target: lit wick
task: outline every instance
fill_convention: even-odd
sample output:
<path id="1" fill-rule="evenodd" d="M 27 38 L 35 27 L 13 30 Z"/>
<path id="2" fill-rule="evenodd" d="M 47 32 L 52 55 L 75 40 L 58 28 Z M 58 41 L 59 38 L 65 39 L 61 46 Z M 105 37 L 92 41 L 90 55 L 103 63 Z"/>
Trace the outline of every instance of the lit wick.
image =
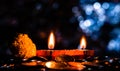
<path id="1" fill-rule="evenodd" d="M 54 32 L 51 32 L 49 37 L 48 40 L 48 49 L 50 49 L 49 52 L 50 50 L 50 58 L 51 60 L 53 50 L 52 49 L 54 49 L 55 43 L 55 37 L 53 33 Z"/>
<path id="2" fill-rule="evenodd" d="M 87 44 L 86 39 L 83 35 L 80 41 L 80 49 L 85 49 Z"/>
<path id="3" fill-rule="evenodd" d="M 80 41 L 80 49 L 83 50 L 84 50 L 84 56 L 86 59 L 87 55 L 87 50 L 85 50 L 87 43 L 85 36 L 82 36 L 81 40 Z"/>
<path id="4" fill-rule="evenodd" d="M 54 49 L 55 43 L 55 37 L 53 33 L 54 32 L 51 32 L 49 37 L 48 40 L 48 48 L 50 49 Z"/>

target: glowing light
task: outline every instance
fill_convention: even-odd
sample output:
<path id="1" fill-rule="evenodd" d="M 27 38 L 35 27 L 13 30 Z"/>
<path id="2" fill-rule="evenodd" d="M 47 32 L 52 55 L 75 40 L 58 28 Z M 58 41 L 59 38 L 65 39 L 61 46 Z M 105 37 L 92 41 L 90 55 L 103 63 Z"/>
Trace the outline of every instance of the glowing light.
<path id="1" fill-rule="evenodd" d="M 98 16 L 101 15 L 105 14 L 105 10 L 102 8 L 100 8 L 96 10 L 96 12 Z"/>
<path id="2" fill-rule="evenodd" d="M 84 20 L 83 19 L 83 17 L 82 16 L 78 16 L 77 20 L 80 21 Z"/>
<path id="3" fill-rule="evenodd" d="M 120 12 L 120 4 L 119 4 L 115 6 L 114 11 L 118 13 Z"/>
<path id="4" fill-rule="evenodd" d="M 72 8 L 72 12 L 75 13 L 77 13 L 79 10 L 77 6 L 76 6 Z"/>
<path id="5" fill-rule="evenodd" d="M 51 32 L 49 37 L 48 40 L 48 48 L 50 49 L 54 49 L 55 43 L 55 37 L 53 33 L 54 32 Z"/>
<path id="6" fill-rule="evenodd" d="M 75 15 L 77 18 L 80 14 L 81 16 L 81 14 L 77 6 L 76 6 L 72 8 L 72 11 Z"/>
<path id="7" fill-rule="evenodd" d="M 101 8 L 101 4 L 99 2 L 95 2 L 93 5 L 94 8 L 96 9 L 100 9 Z"/>
<path id="8" fill-rule="evenodd" d="M 36 4 L 36 10 L 40 10 L 42 7 L 42 5 L 40 4 Z"/>
<path id="9" fill-rule="evenodd" d="M 54 68 L 56 64 L 55 62 L 51 61 L 50 62 L 46 62 L 46 64 L 45 65 L 49 68 Z"/>
<path id="10" fill-rule="evenodd" d="M 83 24 L 85 27 L 89 27 L 94 24 L 92 23 L 95 22 L 91 19 L 88 19 L 84 21 Z"/>
<path id="11" fill-rule="evenodd" d="M 99 21 L 105 21 L 106 20 L 106 16 L 105 15 L 101 15 L 97 18 L 99 18 Z"/>
<path id="12" fill-rule="evenodd" d="M 85 26 L 88 27 L 92 25 L 90 24 L 92 24 L 90 20 L 86 20 L 84 23 Z"/>
<path id="13" fill-rule="evenodd" d="M 113 39 L 109 42 L 108 46 L 108 50 L 113 51 L 111 50 L 118 51 L 119 53 L 120 49 L 120 45 L 119 41 L 120 43 L 120 38 L 115 38 L 117 39 Z"/>
<path id="14" fill-rule="evenodd" d="M 109 62 L 112 63 L 113 61 L 113 59 L 110 59 Z"/>
<path id="15" fill-rule="evenodd" d="M 86 29 L 86 32 L 91 30 L 88 29 L 94 24 L 94 21 L 92 19 L 88 19 L 84 21 L 80 21 L 79 25 L 81 29 L 85 31 Z"/>
<path id="16" fill-rule="evenodd" d="M 115 46 L 115 41 L 113 40 L 111 40 L 108 45 L 108 49 L 111 50 L 113 50 Z"/>
<path id="17" fill-rule="evenodd" d="M 109 3 L 105 2 L 102 4 L 102 6 L 104 9 L 108 9 L 110 7 Z"/>
<path id="18" fill-rule="evenodd" d="M 111 2 L 113 3 L 105 2 L 101 3 L 96 1 L 97 2 L 90 3 L 91 1 L 90 2 L 85 0 L 82 1 L 85 2 L 80 4 L 80 5 L 82 9 L 85 13 L 82 17 L 82 15 L 80 11 L 78 6 L 74 6 L 72 9 L 72 12 L 76 15 L 74 16 L 78 18 L 77 19 L 79 22 L 80 31 L 82 29 L 83 32 L 87 34 L 92 36 L 93 38 L 94 33 L 100 33 L 99 31 L 100 29 L 106 22 L 112 25 L 118 25 L 120 21 L 120 15 L 119 17 L 120 13 L 120 5 L 119 3 L 115 3 Z M 119 33 L 118 31 L 117 33 Z"/>
<path id="19" fill-rule="evenodd" d="M 87 28 L 83 23 L 84 23 L 84 21 L 80 21 L 79 24 L 80 28 L 83 30 Z"/>
<path id="20" fill-rule="evenodd" d="M 87 15 L 91 15 L 93 11 L 93 6 L 92 5 L 88 5 L 85 7 L 85 11 Z"/>
<path id="21" fill-rule="evenodd" d="M 116 37 L 120 38 L 120 28 L 116 28 L 112 30 L 111 34 L 110 34 L 112 38 L 116 38 Z"/>
<path id="22" fill-rule="evenodd" d="M 82 36 L 81 40 L 80 41 L 80 49 L 85 49 L 86 48 L 86 44 L 87 44 L 85 36 Z"/>

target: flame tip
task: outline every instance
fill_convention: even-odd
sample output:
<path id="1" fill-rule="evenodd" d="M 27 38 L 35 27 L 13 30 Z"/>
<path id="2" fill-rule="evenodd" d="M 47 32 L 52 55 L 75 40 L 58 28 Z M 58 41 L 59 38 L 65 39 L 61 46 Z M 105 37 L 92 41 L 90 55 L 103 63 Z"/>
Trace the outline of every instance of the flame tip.
<path id="1" fill-rule="evenodd" d="M 55 43 L 55 37 L 53 32 L 51 32 L 48 39 L 48 48 L 50 49 L 54 49 Z"/>
<path id="2" fill-rule="evenodd" d="M 86 44 L 87 44 L 85 36 L 82 36 L 81 40 L 80 41 L 80 47 L 81 49 L 85 49 L 86 48 Z"/>

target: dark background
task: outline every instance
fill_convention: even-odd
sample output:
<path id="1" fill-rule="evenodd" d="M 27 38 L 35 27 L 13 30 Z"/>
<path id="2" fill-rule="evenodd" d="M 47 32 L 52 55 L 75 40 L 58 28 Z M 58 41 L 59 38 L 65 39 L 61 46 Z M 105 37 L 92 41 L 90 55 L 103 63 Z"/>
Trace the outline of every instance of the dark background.
<path id="1" fill-rule="evenodd" d="M 117 25 L 112 25 L 108 23 L 110 22 L 104 22 L 104 24 L 100 29 L 98 32 L 94 32 L 95 34 L 99 34 L 98 35 L 89 35 L 82 31 L 82 30 L 79 26 L 79 22 L 72 11 L 72 8 L 75 6 L 83 5 L 88 3 L 92 4 L 97 1 L 101 3 L 105 2 L 118 3 L 119 3 L 119 0 L 103 0 L 105 1 L 97 0 L 55 0 L 0 0 L 0 52 L 1 54 L 8 53 L 8 48 L 9 48 L 11 43 L 15 37 L 17 33 L 25 33 L 29 35 L 29 36 L 37 46 L 37 49 L 48 49 L 47 42 L 48 37 L 51 31 L 53 31 L 55 35 L 56 39 L 56 42 L 55 49 L 77 49 L 79 44 L 80 39 L 82 36 L 82 35 L 86 36 L 87 42 L 87 49 L 94 49 L 98 55 L 107 55 L 107 54 L 112 55 L 116 55 L 120 54 L 119 51 L 114 51 L 110 52 L 107 50 L 107 46 L 109 42 L 112 38 L 110 34 L 113 29 L 118 28 L 119 28 L 120 25 L 118 21 Z M 82 10 L 82 7 L 79 7 L 79 11 L 80 10 L 83 17 L 86 17 L 84 10 Z M 93 40 L 94 36 L 98 36 L 98 37 L 95 41 L 94 38 Z"/>

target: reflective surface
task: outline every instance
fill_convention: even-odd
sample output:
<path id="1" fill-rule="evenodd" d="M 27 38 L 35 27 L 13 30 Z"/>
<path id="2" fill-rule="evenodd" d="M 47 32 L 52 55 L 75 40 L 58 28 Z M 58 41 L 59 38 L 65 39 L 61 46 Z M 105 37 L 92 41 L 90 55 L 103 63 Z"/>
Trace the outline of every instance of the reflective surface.
<path id="1" fill-rule="evenodd" d="M 120 58 L 105 56 L 100 56 L 102 57 L 96 56 L 94 57 L 88 57 L 84 59 L 76 59 L 76 60 L 71 62 L 69 61 L 58 62 L 54 60 L 50 61 L 52 60 L 45 60 L 38 58 L 40 59 L 33 58 L 35 59 L 30 59 L 26 60 L 26 59 L 19 61 L 21 60 L 17 60 L 13 58 L 3 59 L 5 60 L 0 59 L 0 70 L 3 71 L 27 71 L 25 70 L 30 71 L 64 71 L 62 70 L 67 71 L 72 71 L 70 70 L 75 71 L 97 71 L 95 70 L 100 71 L 104 71 L 108 70 L 117 71 L 120 69 Z"/>

